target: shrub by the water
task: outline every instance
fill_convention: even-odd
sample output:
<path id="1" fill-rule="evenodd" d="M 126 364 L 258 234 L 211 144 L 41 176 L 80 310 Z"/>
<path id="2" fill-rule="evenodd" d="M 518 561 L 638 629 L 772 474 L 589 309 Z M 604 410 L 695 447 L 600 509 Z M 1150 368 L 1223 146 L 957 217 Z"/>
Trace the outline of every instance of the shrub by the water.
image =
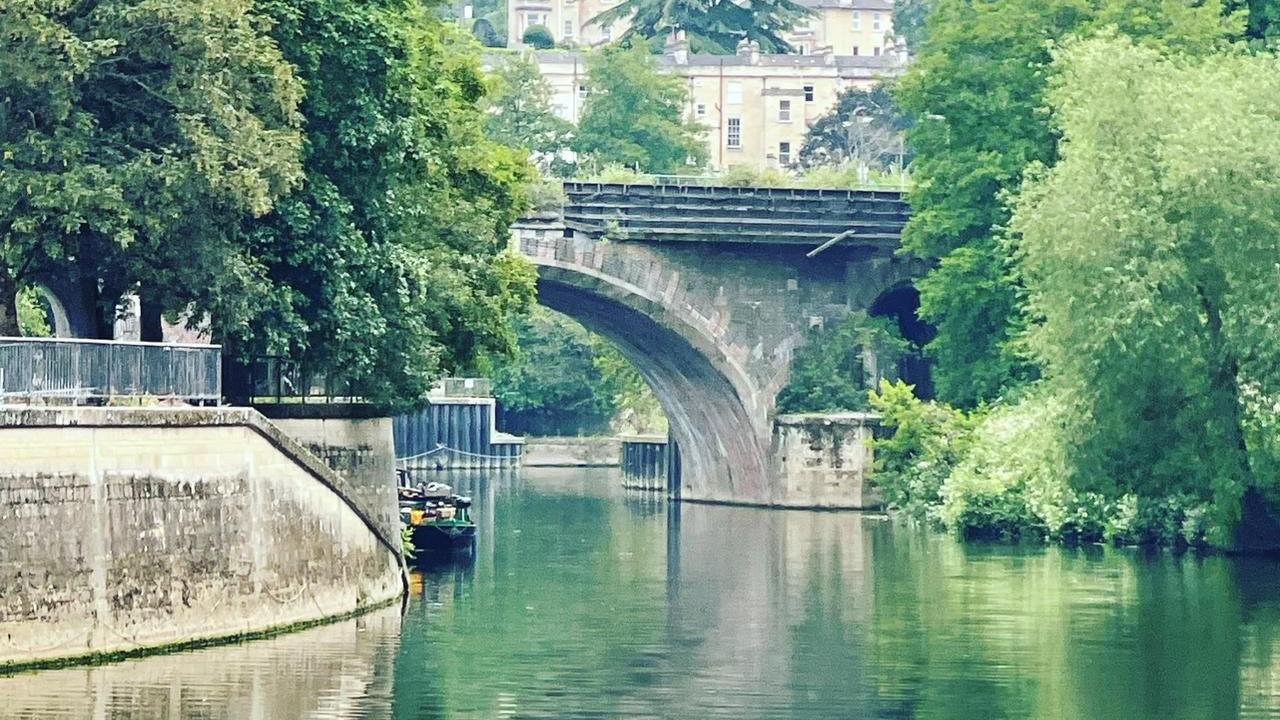
<path id="1" fill-rule="evenodd" d="M 1206 500 L 1184 492 L 1146 498 L 1118 490 L 1109 494 L 1096 490 L 1077 491 L 1067 459 L 1068 404 L 1042 387 L 1033 387 L 1015 401 L 966 413 L 941 403 L 920 401 L 907 384 L 885 382 L 869 396 L 872 407 L 882 415 L 885 436 L 874 440 L 876 478 L 890 507 L 927 520 L 967 538 L 1085 543 L 1178 545 L 1204 543 L 1208 516 Z"/>
<path id="2" fill-rule="evenodd" d="M 875 478 L 889 506 L 916 516 L 936 518 L 936 513 L 941 504 L 941 488 L 962 457 L 972 439 L 973 419 L 960 411 L 940 403 L 922 401 L 915 396 L 913 388 L 905 383 L 882 381 L 878 390 L 868 394 L 871 408 L 881 415 L 883 425 L 890 433 L 874 441 L 875 461 Z"/>

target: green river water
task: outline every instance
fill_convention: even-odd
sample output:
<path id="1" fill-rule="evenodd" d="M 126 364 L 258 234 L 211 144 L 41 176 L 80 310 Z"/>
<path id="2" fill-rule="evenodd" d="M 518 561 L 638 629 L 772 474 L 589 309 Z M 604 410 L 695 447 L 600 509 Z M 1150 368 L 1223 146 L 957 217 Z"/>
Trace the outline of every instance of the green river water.
<path id="1" fill-rule="evenodd" d="M 63 669 L 0 677 L 0 718 L 221 718 L 278 720 L 348 718 L 722 718 L 745 719 L 848 718 L 991 720 L 998 718 L 1155 719 L 1280 718 L 1280 562 L 1094 548 L 1073 550 L 961 544 L 950 538 L 869 515 L 669 504 L 623 493 L 615 476 L 603 471 L 524 472 L 521 476 L 454 479 L 476 499 L 480 534 L 475 560 L 416 572 L 407 605 L 273 639 L 86 668 Z"/>

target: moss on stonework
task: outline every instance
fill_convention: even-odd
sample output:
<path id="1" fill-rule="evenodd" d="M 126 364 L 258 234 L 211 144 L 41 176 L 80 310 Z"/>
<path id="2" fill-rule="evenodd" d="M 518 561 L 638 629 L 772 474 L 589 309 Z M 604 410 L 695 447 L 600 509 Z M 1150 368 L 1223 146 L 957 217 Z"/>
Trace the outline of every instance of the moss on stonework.
<path id="1" fill-rule="evenodd" d="M 91 653 L 67 657 L 26 662 L 0 663 L 0 677 L 35 671 L 72 667 L 105 665 L 125 660 L 233 644 L 270 638 L 354 618 L 398 602 L 403 598 L 398 597 L 336 615 L 279 626 L 263 630 L 178 642 L 127 650 Z"/>

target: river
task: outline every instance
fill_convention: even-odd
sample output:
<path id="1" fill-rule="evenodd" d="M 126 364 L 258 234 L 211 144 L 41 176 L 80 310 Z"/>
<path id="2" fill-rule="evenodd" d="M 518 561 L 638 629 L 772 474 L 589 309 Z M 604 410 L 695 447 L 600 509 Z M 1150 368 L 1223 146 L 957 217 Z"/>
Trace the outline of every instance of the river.
<path id="1" fill-rule="evenodd" d="M 85 668 L 68 668 L 0 677 L 0 718 L 190 719 L 491 718 L 974 719 L 1008 718 L 1161 720 L 1280 717 L 1280 562 L 1100 548 L 1068 549 L 970 544 L 870 515 L 669 504 L 624 493 L 613 475 L 600 471 L 526 472 L 519 476 L 459 479 L 477 499 L 480 538 L 475 560 L 415 572 L 407 605 L 272 639 Z"/>

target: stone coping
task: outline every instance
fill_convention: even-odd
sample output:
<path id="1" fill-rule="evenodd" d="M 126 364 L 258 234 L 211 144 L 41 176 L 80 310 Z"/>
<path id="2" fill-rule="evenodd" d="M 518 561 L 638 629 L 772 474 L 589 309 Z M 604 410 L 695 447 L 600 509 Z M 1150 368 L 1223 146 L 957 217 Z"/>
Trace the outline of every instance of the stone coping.
<path id="1" fill-rule="evenodd" d="M 403 569 L 400 537 L 387 537 L 378 524 L 341 490 L 346 481 L 340 475 L 256 410 L 244 407 L 194 407 L 188 406 L 132 407 L 33 406 L 0 405 L 0 428 L 138 427 L 143 428 L 190 428 L 235 426 L 246 427 L 256 432 L 337 495 L 395 557 Z"/>
<path id="2" fill-rule="evenodd" d="M 784 414 L 776 416 L 773 422 L 777 425 L 804 425 L 818 423 L 836 425 L 855 425 L 878 426 L 882 419 L 880 415 L 874 413 L 858 412 L 840 412 L 838 413 L 804 413 Z"/>

